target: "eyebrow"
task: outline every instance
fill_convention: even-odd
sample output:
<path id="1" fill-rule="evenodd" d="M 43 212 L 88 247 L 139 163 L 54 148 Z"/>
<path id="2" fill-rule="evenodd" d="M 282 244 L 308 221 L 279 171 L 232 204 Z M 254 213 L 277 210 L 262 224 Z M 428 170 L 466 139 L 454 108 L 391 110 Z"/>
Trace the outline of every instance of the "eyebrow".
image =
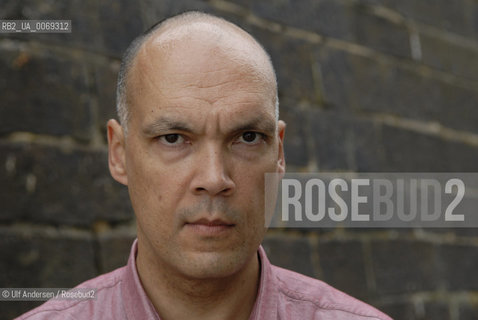
<path id="1" fill-rule="evenodd" d="M 230 131 L 235 132 L 253 131 L 256 130 L 264 132 L 269 134 L 273 134 L 275 132 L 276 128 L 275 122 L 269 118 L 265 117 L 258 117 L 253 119 L 242 124 L 240 124 L 235 127 Z"/>
<path id="2" fill-rule="evenodd" d="M 186 122 L 174 119 L 164 116 L 162 116 L 153 122 L 145 126 L 142 131 L 145 135 L 150 136 L 154 136 L 158 134 L 163 132 L 174 131 L 180 131 L 192 133 L 194 132 L 193 128 Z M 234 133 L 246 131 L 253 131 L 258 130 L 269 134 L 273 134 L 276 130 L 276 126 L 275 122 L 267 117 L 262 117 L 260 116 L 239 124 L 233 127 L 230 131 Z"/>
<path id="3" fill-rule="evenodd" d="M 187 132 L 193 132 L 192 128 L 185 122 L 172 119 L 163 116 L 159 118 L 152 123 L 149 124 L 143 128 L 143 133 L 149 136 L 153 136 L 157 134 L 162 132 L 173 131 L 177 130 Z"/>

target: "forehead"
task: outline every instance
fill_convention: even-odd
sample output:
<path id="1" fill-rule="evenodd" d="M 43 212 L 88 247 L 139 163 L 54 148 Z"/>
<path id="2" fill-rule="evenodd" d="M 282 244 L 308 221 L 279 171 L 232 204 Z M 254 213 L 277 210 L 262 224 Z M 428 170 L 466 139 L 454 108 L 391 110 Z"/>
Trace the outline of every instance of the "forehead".
<path id="1" fill-rule="evenodd" d="M 219 21 L 198 20 L 198 21 L 182 24 L 174 23 L 168 24 L 150 37 L 143 47 L 146 49 L 151 48 L 164 49 L 162 55 L 167 55 L 171 50 L 178 46 L 185 45 L 187 46 L 195 40 L 201 43 L 205 49 L 219 51 L 224 51 L 230 54 L 234 54 L 235 58 L 249 63 L 253 61 L 260 67 L 264 68 L 269 67 L 267 54 L 252 36 L 238 27 L 226 21 L 218 22 Z"/>
<path id="2" fill-rule="evenodd" d="M 152 112 L 156 112 L 162 108 L 174 106 L 183 107 L 190 105 L 198 106 L 227 104 L 232 105 L 244 105 L 260 107 L 265 105 L 274 114 L 275 91 L 275 78 L 267 56 L 257 44 L 247 38 L 243 38 L 233 33 L 229 37 L 223 31 L 215 29 L 211 31 L 209 25 L 198 25 L 193 31 L 186 29 L 175 30 L 173 34 L 167 33 L 150 39 L 138 53 L 129 78 L 128 98 L 132 115 L 141 113 L 145 108 Z"/>
<path id="3" fill-rule="evenodd" d="M 263 67 L 254 59 L 249 59 L 239 55 L 237 51 L 227 49 L 214 45 L 205 45 L 201 39 L 189 39 L 191 40 L 176 43 L 173 47 L 166 50 L 162 47 L 154 46 L 146 48 L 138 59 L 136 76 L 138 81 L 144 85 L 151 84 L 162 85 L 154 89 L 170 89 L 182 87 L 189 89 L 202 88 L 202 89 L 225 86 L 233 83 L 241 87 L 253 84 L 269 85 L 271 81 Z"/>
<path id="4" fill-rule="evenodd" d="M 140 75 L 150 71 L 158 75 L 165 74 L 169 76 L 185 74 L 189 76 L 194 75 L 203 79 L 208 75 L 222 71 L 232 72 L 243 76 L 248 74 L 263 78 L 264 81 L 272 81 L 275 85 L 275 77 L 272 66 L 266 53 L 250 35 L 235 26 L 224 23 L 218 24 L 199 21 L 191 24 L 167 27 L 150 38 L 143 46 L 139 52 L 132 69 L 138 69 Z"/>

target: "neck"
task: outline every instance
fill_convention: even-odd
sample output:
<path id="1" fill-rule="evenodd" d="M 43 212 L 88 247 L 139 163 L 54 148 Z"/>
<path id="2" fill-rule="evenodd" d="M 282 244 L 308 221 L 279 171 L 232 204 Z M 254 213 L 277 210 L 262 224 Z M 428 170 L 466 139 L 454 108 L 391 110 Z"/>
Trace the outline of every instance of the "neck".
<path id="1" fill-rule="evenodd" d="M 150 260 L 139 251 L 136 262 L 140 279 L 147 294 L 162 320 L 181 319 L 249 319 L 256 299 L 260 277 L 260 268 L 258 256 L 254 254 L 240 271 L 230 276 L 224 278 L 200 279 L 192 279 L 176 272 L 165 272 L 168 268 Z"/>

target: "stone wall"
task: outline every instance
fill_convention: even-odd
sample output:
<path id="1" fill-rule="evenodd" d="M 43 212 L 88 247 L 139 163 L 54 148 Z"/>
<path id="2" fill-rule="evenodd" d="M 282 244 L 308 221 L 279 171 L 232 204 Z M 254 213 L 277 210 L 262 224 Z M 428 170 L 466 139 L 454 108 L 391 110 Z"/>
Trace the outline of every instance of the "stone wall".
<path id="1" fill-rule="evenodd" d="M 71 287 L 84 280 L 124 264 L 135 233 L 134 220 L 126 189 L 108 176 L 105 121 L 114 116 L 114 89 L 121 53 L 135 36 L 158 20 L 186 10 L 197 9 L 219 15 L 236 23 L 257 37 L 270 53 L 278 73 L 281 116 L 287 123 L 286 156 L 289 171 L 345 170 L 350 171 L 419 171 L 472 172 L 478 170 L 478 0 L 277 0 L 269 1 L 247 0 L 192 0 L 84 1 L 4 0 L 0 6 L 0 19 L 72 19 L 72 34 L 0 34 L 0 257 L 0 287 Z M 274 263 L 323 280 L 378 307 L 397 319 L 478 319 L 478 231 L 474 229 L 358 229 L 274 230 L 265 238 L 264 246 Z M 36 304 L 29 302 L 0 302 L 0 319 L 12 318 Z"/>

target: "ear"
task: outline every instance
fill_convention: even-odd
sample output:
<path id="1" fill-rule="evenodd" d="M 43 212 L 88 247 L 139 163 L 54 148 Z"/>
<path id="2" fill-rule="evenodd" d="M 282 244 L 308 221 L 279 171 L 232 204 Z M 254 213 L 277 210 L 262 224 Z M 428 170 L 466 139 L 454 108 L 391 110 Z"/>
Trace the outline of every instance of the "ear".
<path id="1" fill-rule="evenodd" d="M 123 129 L 119 123 L 115 119 L 110 119 L 107 123 L 108 152 L 108 159 L 109 169 L 112 176 L 115 180 L 124 185 L 128 185 L 127 173 L 126 168 L 125 145 L 125 139 Z"/>
<path id="2" fill-rule="evenodd" d="M 280 120 L 278 122 L 278 138 L 279 142 L 278 159 L 278 172 L 281 176 L 282 178 L 285 173 L 286 165 L 284 153 L 284 139 L 286 124 L 284 121 Z"/>

